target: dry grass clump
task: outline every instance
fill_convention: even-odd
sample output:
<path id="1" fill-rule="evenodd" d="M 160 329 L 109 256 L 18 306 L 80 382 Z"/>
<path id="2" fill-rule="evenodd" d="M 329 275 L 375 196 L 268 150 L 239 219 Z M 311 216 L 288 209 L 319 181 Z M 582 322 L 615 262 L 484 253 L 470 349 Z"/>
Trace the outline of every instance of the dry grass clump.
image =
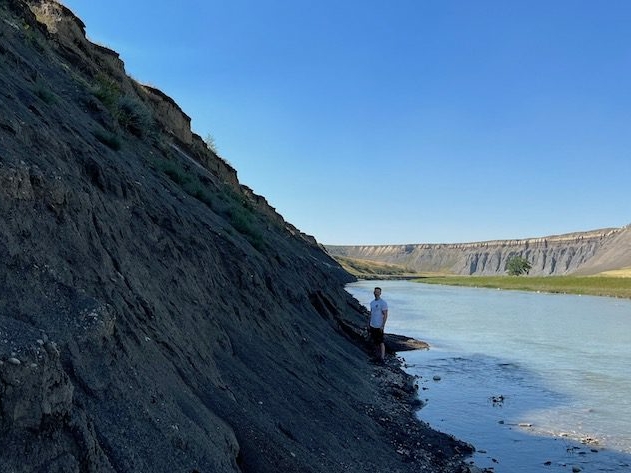
<path id="1" fill-rule="evenodd" d="M 600 276 L 615 277 L 627 278 L 631 278 L 631 267 L 627 267 L 629 268 L 623 268 L 614 270 L 606 271 L 603 272 L 599 274 Z"/>

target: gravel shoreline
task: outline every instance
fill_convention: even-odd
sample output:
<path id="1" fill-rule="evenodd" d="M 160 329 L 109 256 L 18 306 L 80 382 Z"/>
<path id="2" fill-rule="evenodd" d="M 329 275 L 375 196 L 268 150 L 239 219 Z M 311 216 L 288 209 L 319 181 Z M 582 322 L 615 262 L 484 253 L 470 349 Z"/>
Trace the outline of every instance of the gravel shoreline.
<path id="1" fill-rule="evenodd" d="M 473 454 L 476 449 L 471 445 L 461 441 L 452 436 L 436 431 L 418 418 L 416 414 L 423 406 L 423 402 L 419 399 L 417 379 L 403 370 L 403 360 L 397 356 L 397 352 L 430 348 L 426 343 L 399 335 L 386 334 L 387 357 L 384 364 L 373 364 L 369 360 L 371 375 L 377 385 L 378 395 L 374 403 L 367 403 L 364 407 L 366 414 L 386 429 L 389 439 L 397 454 L 410 466 L 406 470 L 390 470 L 416 472 L 420 471 L 452 473 L 479 473 L 486 471 L 477 467 L 467 458 Z"/>

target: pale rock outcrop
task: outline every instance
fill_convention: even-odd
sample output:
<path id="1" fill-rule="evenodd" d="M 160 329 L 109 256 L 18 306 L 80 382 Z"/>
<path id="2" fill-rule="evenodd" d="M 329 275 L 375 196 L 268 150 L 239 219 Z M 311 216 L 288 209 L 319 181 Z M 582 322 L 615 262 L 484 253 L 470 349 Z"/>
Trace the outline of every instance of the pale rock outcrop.
<path id="1" fill-rule="evenodd" d="M 612 228 L 529 239 L 501 240 L 453 244 L 424 244 L 364 246 L 343 246 L 327 245 L 326 249 L 332 255 L 400 265 L 417 272 L 431 272 L 464 275 L 497 275 L 506 273 L 506 262 L 514 256 L 524 257 L 532 264 L 531 275 L 561 275 L 577 273 L 590 274 L 597 272 L 631 266 L 631 227 L 627 226 L 622 228 Z"/>

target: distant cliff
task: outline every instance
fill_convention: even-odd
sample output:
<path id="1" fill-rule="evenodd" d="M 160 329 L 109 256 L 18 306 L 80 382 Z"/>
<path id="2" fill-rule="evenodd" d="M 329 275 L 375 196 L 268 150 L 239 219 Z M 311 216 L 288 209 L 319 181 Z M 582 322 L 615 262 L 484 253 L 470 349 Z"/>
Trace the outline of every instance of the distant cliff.
<path id="1" fill-rule="evenodd" d="M 531 275 L 593 274 L 609 270 L 631 267 L 631 225 L 620 228 L 612 228 L 529 239 L 513 240 L 500 240 L 454 244 L 425 244 L 361 246 L 326 246 L 327 251 L 334 257 L 343 257 L 399 265 L 415 272 L 431 272 L 464 275 L 493 275 L 506 274 L 506 263 L 512 256 L 520 256 L 527 259 L 532 265 Z"/>

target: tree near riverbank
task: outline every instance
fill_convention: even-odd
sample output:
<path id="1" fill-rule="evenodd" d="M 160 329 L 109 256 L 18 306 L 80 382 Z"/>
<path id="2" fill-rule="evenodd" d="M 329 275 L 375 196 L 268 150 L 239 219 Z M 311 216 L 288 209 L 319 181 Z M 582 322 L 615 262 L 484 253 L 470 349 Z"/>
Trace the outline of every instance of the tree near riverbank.
<path id="1" fill-rule="evenodd" d="M 509 275 L 514 276 L 518 276 L 524 274 L 528 274 L 532 266 L 530 262 L 526 259 L 520 256 L 513 256 L 507 261 L 505 269 Z"/>

